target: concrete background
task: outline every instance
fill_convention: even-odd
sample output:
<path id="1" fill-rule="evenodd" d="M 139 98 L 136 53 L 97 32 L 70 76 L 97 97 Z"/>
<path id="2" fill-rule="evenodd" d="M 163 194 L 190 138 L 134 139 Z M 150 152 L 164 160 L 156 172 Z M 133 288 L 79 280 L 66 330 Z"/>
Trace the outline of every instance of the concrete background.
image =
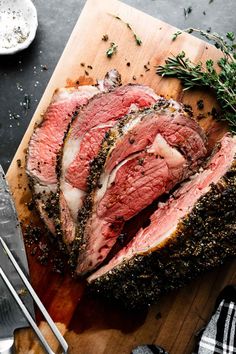
<path id="1" fill-rule="evenodd" d="M 39 100 L 42 95 L 74 26 L 86 1 L 82 0 L 34 0 L 38 12 L 39 26 L 36 38 L 32 45 L 25 51 L 13 56 L 0 57 L 0 162 L 6 171 L 27 127 Z M 223 35 L 228 31 L 232 31 L 236 33 L 236 23 L 235 19 L 236 7 L 236 0 L 214 0 L 211 2 L 207 0 L 123 0 L 124 2 L 141 10 L 151 15 L 182 29 L 190 27 L 200 28 L 205 30 L 211 27 L 211 30 Z M 26 94 L 30 99 L 29 109 L 25 110 L 23 105 Z M 185 18 L 183 9 L 192 6 L 192 12 Z M 49 70 L 42 70 L 45 65 Z"/>

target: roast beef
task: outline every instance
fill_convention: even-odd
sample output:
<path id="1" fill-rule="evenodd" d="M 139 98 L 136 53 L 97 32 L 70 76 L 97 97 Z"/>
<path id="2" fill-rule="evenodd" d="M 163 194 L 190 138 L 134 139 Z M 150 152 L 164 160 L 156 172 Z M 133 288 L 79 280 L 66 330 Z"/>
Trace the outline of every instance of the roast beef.
<path id="1" fill-rule="evenodd" d="M 72 124 L 64 145 L 61 168 L 60 189 L 60 230 L 65 243 L 69 246 L 74 239 L 77 222 L 78 211 L 82 205 L 83 198 L 85 194 L 90 161 L 94 158 L 98 152 L 104 135 L 115 123 L 119 119 L 130 111 L 135 109 L 149 106 L 155 102 L 158 98 L 154 91 L 146 86 L 129 84 L 115 88 L 113 91 L 96 95 L 80 111 L 74 120 Z"/>
<path id="2" fill-rule="evenodd" d="M 154 212 L 149 226 L 139 231 L 133 240 L 114 257 L 111 261 L 88 278 L 91 288 L 104 296 L 122 301 L 128 306 L 137 306 L 146 305 L 156 301 L 161 293 L 179 287 L 183 285 L 202 271 L 223 263 L 227 257 L 235 255 L 236 251 L 236 211 L 235 207 L 236 201 L 236 138 L 226 134 L 221 141 L 206 167 L 187 182 L 183 184 L 171 198 Z"/>
<path id="3" fill-rule="evenodd" d="M 103 142 L 100 152 L 91 165 L 88 187 L 90 192 L 86 198 L 84 204 L 79 213 L 79 224 L 75 241 L 72 248 L 71 263 L 77 263 L 77 274 L 82 275 L 96 268 L 106 257 L 121 231 L 124 223 L 150 204 L 159 196 L 170 191 L 174 186 L 182 181 L 194 171 L 206 153 L 206 141 L 204 133 L 197 123 L 189 117 L 177 102 L 161 99 L 151 108 L 128 115 L 110 130 Z M 79 255 L 77 260 L 77 250 Z"/>
<path id="4" fill-rule="evenodd" d="M 54 215 L 58 200 L 54 197 L 57 191 L 57 175 L 56 170 L 57 160 L 57 156 L 61 149 L 64 137 L 73 116 L 80 107 L 88 102 L 90 98 L 102 90 L 105 91 L 120 84 L 120 75 L 116 70 L 112 70 L 106 74 L 104 80 L 101 80 L 97 86 L 86 86 L 63 88 L 56 91 L 48 108 L 43 116 L 43 120 L 36 128 L 30 140 L 28 150 L 26 170 L 30 180 L 36 203 L 42 218 L 51 232 L 55 233 Z"/>

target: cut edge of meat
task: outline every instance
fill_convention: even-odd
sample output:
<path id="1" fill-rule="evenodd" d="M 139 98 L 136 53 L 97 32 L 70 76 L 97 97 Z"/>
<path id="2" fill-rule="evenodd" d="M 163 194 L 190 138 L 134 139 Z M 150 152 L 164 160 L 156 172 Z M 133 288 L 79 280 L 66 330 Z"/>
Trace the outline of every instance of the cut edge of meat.
<path id="1" fill-rule="evenodd" d="M 57 166 L 58 168 L 58 157 L 62 148 L 64 139 L 69 129 L 70 124 L 77 112 L 83 105 L 87 103 L 89 99 L 100 92 L 98 85 L 83 85 L 81 86 L 62 88 L 55 90 L 48 108 L 42 116 L 41 122 L 36 126 L 30 139 L 26 156 L 26 174 L 28 175 L 30 187 L 32 191 L 36 206 L 42 219 L 51 233 L 55 234 L 58 227 L 58 218 L 52 215 L 53 211 L 49 206 L 50 202 L 55 207 L 58 201 L 57 193 L 58 185 Z M 116 69 L 112 69 L 106 75 L 104 79 L 104 90 L 109 90 L 115 85 L 119 85 L 121 81 L 121 77 Z M 47 148 L 45 154 L 42 152 Z M 99 84 L 102 85 L 102 79 Z"/>
<path id="2" fill-rule="evenodd" d="M 205 170 L 202 170 L 182 185 L 168 201 L 157 209 L 151 217 L 151 222 L 148 227 L 139 231 L 129 244 L 114 256 L 110 262 L 91 275 L 87 280 L 95 291 L 104 295 L 110 291 L 110 296 L 121 301 L 126 301 L 133 306 L 147 304 L 156 300 L 160 292 L 180 287 L 199 273 L 202 268 L 209 268 L 222 263 L 223 259 L 236 253 L 236 243 L 233 239 L 235 213 L 236 185 L 236 136 L 232 137 L 227 133 L 217 145 L 216 149 L 209 159 Z M 183 214 L 177 215 L 174 226 L 168 231 L 163 239 L 145 249 L 137 249 L 137 240 L 143 240 L 146 232 L 146 241 L 151 238 L 151 234 L 160 230 L 162 219 L 167 216 L 170 221 L 172 216 L 167 214 L 169 208 L 176 211 L 175 207 L 183 196 L 183 203 L 192 191 L 191 184 L 195 185 L 208 168 L 213 172 L 206 175 L 204 180 L 198 185 L 202 191 Z M 214 174 L 218 159 L 225 164 L 218 174 Z M 234 248 L 231 252 L 228 243 L 232 243 Z M 133 280 L 129 282 L 131 274 L 133 274 Z M 155 228 L 151 229 L 156 221 Z M 204 248 L 206 248 L 206 253 L 204 256 Z M 134 295 L 130 294 L 132 288 Z M 150 229 L 150 236 L 147 234 Z"/>
<path id="3" fill-rule="evenodd" d="M 148 113 L 159 114 L 157 113 L 163 114 L 171 110 L 171 117 L 174 116 L 173 106 L 177 106 L 174 101 L 168 101 L 164 99 L 161 99 L 159 104 L 155 104 L 153 108 L 147 108 L 143 110 L 126 116 L 113 128 L 112 128 L 107 136 L 104 140 L 102 147 L 98 156 L 91 164 L 90 175 L 88 179 L 88 191 L 89 193 L 85 200 L 84 204 L 79 213 L 79 225 L 77 232 L 76 239 L 72 247 L 72 254 L 70 260 L 73 267 L 78 262 L 76 270 L 80 275 L 88 272 L 88 267 L 91 272 L 92 263 L 86 259 L 87 269 L 83 269 L 82 265 L 85 259 L 84 254 L 88 244 L 87 243 L 85 234 L 86 232 L 86 225 L 92 212 L 91 210 L 94 203 L 94 191 L 99 183 L 99 179 L 106 160 L 111 154 L 119 137 L 123 138 L 126 133 L 128 133 L 134 126 L 147 117 Z M 203 158 L 206 153 L 206 149 L 204 144 L 206 140 L 206 138 L 203 132 L 196 122 L 189 117 L 185 112 L 183 117 L 185 125 L 188 118 L 190 126 L 193 129 L 194 133 L 199 135 L 199 138 L 202 142 L 202 155 L 195 159 L 199 161 L 199 157 Z M 116 238 L 107 240 L 108 244 L 104 247 L 100 247 L 103 253 L 103 257 L 99 257 L 99 261 L 97 265 L 102 262 L 115 242 Z M 179 104 L 177 110 L 175 107 L 176 114 L 180 114 L 180 108 Z M 100 243 L 96 242 L 92 243 L 94 249 L 96 243 L 97 248 Z M 121 228 L 125 219 L 119 224 Z M 146 205 L 144 207 L 150 204 L 155 198 Z M 173 142 L 173 148 L 175 148 L 175 142 Z M 183 180 L 178 180 L 177 183 L 181 182 Z M 174 186 L 171 186 L 167 193 Z M 118 229 L 114 231 L 119 232 L 120 228 Z M 78 258 L 74 254 L 79 254 Z M 188 156 L 188 152 L 184 153 Z M 186 174 L 183 179 L 187 177 Z M 97 225 L 97 226 L 99 230 L 99 225 Z M 117 235 L 118 238 L 119 233 Z"/>
<path id="4" fill-rule="evenodd" d="M 67 170 L 65 171 L 63 166 L 68 167 L 74 159 L 80 148 L 80 143 L 79 139 L 70 139 L 70 147 L 68 150 L 67 147 L 69 146 L 68 142 L 71 136 L 73 127 L 66 136 L 62 157 L 61 171 L 60 182 L 60 194 L 62 194 L 61 198 L 65 201 L 63 209 L 61 207 L 60 218 L 60 226 L 61 230 L 59 232 L 70 250 L 70 246 L 71 240 L 73 240 L 75 236 L 76 224 L 75 214 L 77 214 L 79 209 L 83 204 L 79 201 L 86 195 L 85 191 L 79 190 L 74 187 L 66 180 L 66 176 Z M 139 94 L 135 96 L 139 97 L 143 105 L 147 105 L 147 97 L 151 101 L 150 105 L 155 103 L 155 102 L 159 97 L 150 87 L 143 85 L 132 84 L 128 84 L 121 87 L 118 87 L 117 90 L 127 89 L 131 88 L 132 90 L 139 89 Z M 93 97 L 89 102 L 89 104 L 93 104 L 94 101 L 99 101 L 99 99 L 104 97 L 108 93 L 101 93 Z M 70 200 L 66 200 L 66 195 L 72 196 L 73 205 L 76 212 L 69 208 Z M 110 129 L 114 125 L 116 120 L 121 118 L 116 116 L 113 121 L 109 121 L 105 124 Z M 126 109 L 132 110 L 135 108 L 132 101 L 129 106 L 129 103 Z M 64 219 L 63 214 L 65 210 L 68 217 L 71 213 L 71 218 Z M 83 114 L 83 110 L 87 110 L 86 106 L 79 111 Z M 73 194 L 76 194 L 78 198 L 77 199 L 73 197 Z M 67 157 L 67 150 L 69 151 L 69 155 Z M 63 220 L 67 220 L 65 224 Z M 69 226 L 68 228 L 67 222 L 69 222 Z M 66 191 L 66 194 L 63 192 Z"/>

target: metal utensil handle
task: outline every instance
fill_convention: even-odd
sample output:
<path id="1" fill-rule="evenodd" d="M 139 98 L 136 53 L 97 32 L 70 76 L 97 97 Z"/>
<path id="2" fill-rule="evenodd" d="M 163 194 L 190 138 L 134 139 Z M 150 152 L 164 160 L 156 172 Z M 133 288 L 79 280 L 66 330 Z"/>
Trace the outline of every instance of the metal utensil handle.
<path id="1" fill-rule="evenodd" d="M 22 311 L 26 318 L 38 337 L 43 346 L 45 350 L 48 354 L 55 354 L 50 347 L 47 342 L 43 335 L 37 326 L 37 325 L 29 312 L 15 290 L 11 283 L 8 279 L 2 268 L 0 266 L 0 275 L 4 281 L 11 293 L 18 305 Z"/>
<path id="2" fill-rule="evenodd" d="M 11 338 L 0 340 L 0 354 L 15 354 L 14 339 L 12 336 Z"/>
<path id="3" fill-rule="evenodd" d="M 68 349 L 68 345 L 67 343 L 56 326 L 49 314 L 31 285 L 23 272 L 17 263 L 15 259 L 4 240 L 0 236 L 0 241 L 9 258 L 14 266 L 19 275 L 26 287 L 29 292 L 43 315 L 52 331 L 59 342 L 63 349 L 63 353 L 67 353 Z"/>

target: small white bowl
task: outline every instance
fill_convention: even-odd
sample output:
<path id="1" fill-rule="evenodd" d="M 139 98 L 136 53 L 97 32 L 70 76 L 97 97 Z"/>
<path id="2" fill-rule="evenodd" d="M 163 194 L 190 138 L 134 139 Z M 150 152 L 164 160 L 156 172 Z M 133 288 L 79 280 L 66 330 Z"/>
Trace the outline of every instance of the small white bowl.
<path id="1" fill-rule="evenodd" d="M 31 0 L 0 0 L 0 21 L 3 25 L 0 29 L 0 54 L 6 55 L 15 53 L 24 49 L 28 47 L 35 38 L 36 32 L 38 25 L 37 15 L 37 11 L 34 5 Z"/>

